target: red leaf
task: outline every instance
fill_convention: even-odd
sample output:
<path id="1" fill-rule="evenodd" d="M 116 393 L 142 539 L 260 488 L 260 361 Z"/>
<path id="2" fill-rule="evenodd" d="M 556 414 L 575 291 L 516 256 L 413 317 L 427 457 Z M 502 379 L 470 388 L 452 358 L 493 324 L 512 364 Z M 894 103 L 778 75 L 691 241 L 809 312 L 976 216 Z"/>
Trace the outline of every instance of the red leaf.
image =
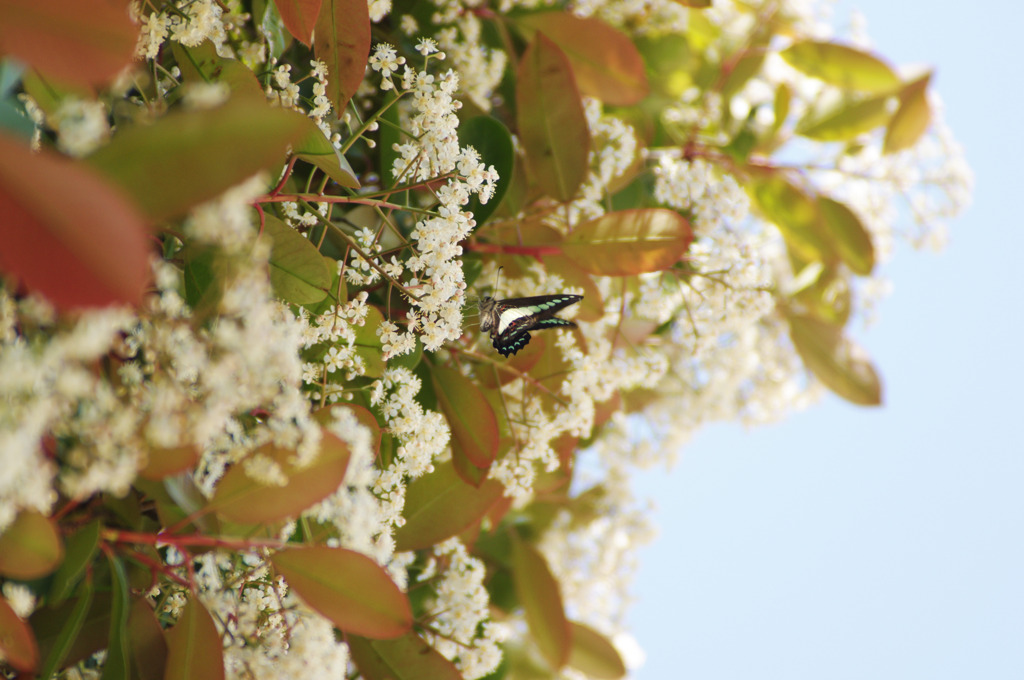
<path id="1" fill-rule="evenodd" d="M 165 680 L 224 680 L 223 645 L 211 615 L 194 596 L 184 607 L 176 625 L 165 633 L 167 644 L 167 662 L 163 676 Z"/>
<path id="2" fill-rule="evenodd" d="M 278 572 L 283 575 L 291 588 L 311 607 L 329 619 L 340 629 L 359 635 L 381 639 L 398 637 L 409 631 L 412 625 L 412 612 L 407 596 L 395 585 L 386 571 L 370 558 L 360 553 L 344 549 L 316 546 L 283 550 L 272 556 L 271 561 Z"/>
<path id="3" fill-rule="evenodd" d="M 0 52 L 12 55 L 54 78 L 74 85 L 90 85 L 110 80 L 131 63 L 138 32 L 128 16 L 127 4 L 98 0 L 0 0 Z"/>
<path id="4" fill-rule="evenodd" d="M 27 673 L 31 673 L 37 669 L 39 664 L 39 653 L 35 638 L 30 628 L 11 608 L 5 599 L 0 598 L 0 656 L 15 669 Z"/>
<path id="5" fill-rule="evenodd" d="M 581 92 L 595 97 L 610 105 L 625 106 L 636 104 L 647 95 L 649 88 L 642 56 L 628 36 L 598 18 L 580 17 L 564 12 L 543 12 L 524 16 L 520 21 L 527 26 L 541 31 L 558 45 L 568 57 Z"/>
<path id="6" fill-rule="evenodd" d="M 0 133 L 0 260 L 0 269 L 19 278 L 26 286 L 43 294 L 61 309 L 122 303 L 138 304 L 149 279 L 147 232 L 143 219 L 126 197 L 91 168 L 48 151 L 34 153 L 22 143 Z"/>
<path id="7" fill-rule="evenodd" d="M 314 46 L 316 57 L 328 66 L 328 95 L 335 105 L 337 118 L 341 118 L 349 101 L 362 81 L 367 63 L 370 49 L 370 22 L 366 0 L 323 0 L 314 30 Z"/>
<path id="8" fill-rule="evenodd" d="M 311 45 L 313 31 L 321 6 L 321 0 L 274 0 L 277 8 L 286 27 L 291 35 L 308 47 Z"/>

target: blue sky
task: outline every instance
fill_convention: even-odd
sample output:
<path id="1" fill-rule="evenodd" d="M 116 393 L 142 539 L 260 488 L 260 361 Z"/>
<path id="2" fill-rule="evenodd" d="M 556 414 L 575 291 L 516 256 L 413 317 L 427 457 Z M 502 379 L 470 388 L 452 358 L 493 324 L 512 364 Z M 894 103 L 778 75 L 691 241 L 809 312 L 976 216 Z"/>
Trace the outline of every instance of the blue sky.
<path id="1" fill-rule="evenodd" d="M 930 63 L 937 69 L 933 83 L 945 100 L 946 118 L 966 150 L 977 181 L 973 206 L 952 225 L 950 246 L 939 256 L 902 249 L 885 271 L 896 287 L 876 326 L 858 336 L 884 374 L 886 406 L 862 410 L 834 398 L 777 426 L 749 431 L 725 424 L 706 431 L 687 447 L 670 475 L 661 470 L 639 477 L 636 492 L 655 498 L 660 538 L 642 553 L 630 626 L 647 654 L 647 664 L 633 676 L 639 680 L 686 677 L 698 680 L 1024 679 L 1024 435 L 1021 431 L 1024 379 L 1024 310 L 1018 273 L 1024 256 L 1023 174 L 1016 167 L 1023 157 L 1020 41 L 1024 8 L 1013 2 L 984 2 L 984 11 L 950 3 L 843 0 L 836 11 L 840 19 L 859 6 L 878 50 L 896 64 Z"/>

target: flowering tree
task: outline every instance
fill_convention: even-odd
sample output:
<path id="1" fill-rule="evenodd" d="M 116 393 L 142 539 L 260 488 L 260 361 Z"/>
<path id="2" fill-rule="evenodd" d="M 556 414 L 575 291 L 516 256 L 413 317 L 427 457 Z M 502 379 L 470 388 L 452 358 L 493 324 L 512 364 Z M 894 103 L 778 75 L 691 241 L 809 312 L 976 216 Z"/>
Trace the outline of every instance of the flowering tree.
<path id="1" fill-rule="evenodd" d="M 628 494 L 629 469 L 667 460 L 700 425 L 719 419 L 771 422 L 815 401 L 824 387 L 857 404 L 881 403 L 881 379 L 847 329 L 868 319 L 886 287 L 877 272 L 898 237 L 929 246 L 941 241 L 943 221 L 967 204 L 971 180 L 924 73 L 899 72 L 869 50 L 861 28 L 838 40 L 819 6 L 798 0 L 601 2 L 412 0 L 140 0 L 120 9 L 107 0 L 0 1 L 0 371 L 0 660 L 21 677 L 352 677 L 376 678 L 621 677 L 629 638 L 622 625 L 634 547 L 650 534 L 643 507 Z M 559 314 L 575 323 L 518 340 L 511 359 L 494 353 L 538 311 L 504 298 L 582 294 Z M 484 294 L 496 298 L 481 326 L 473 317 Z"/>

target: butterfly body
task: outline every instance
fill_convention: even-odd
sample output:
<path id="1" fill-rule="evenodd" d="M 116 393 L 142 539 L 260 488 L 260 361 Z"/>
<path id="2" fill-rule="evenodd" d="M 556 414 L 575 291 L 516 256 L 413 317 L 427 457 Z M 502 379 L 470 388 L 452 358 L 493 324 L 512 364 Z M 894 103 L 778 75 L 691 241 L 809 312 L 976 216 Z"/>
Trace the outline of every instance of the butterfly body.
<path id="1" fill-rule="evenodd" d="M 481 331 L 490 331 L 493 347 L 504 356 L 513 355 L 528 344 L 531 338 L 529 331 L 560 327 L 574 327 L 576 323 L 554 316 L 558 311 L 582 299 L 582 295 L 559 294 L 531 297 L 496 300 L 489 296 L 482 297 L 479 303 Z"/>

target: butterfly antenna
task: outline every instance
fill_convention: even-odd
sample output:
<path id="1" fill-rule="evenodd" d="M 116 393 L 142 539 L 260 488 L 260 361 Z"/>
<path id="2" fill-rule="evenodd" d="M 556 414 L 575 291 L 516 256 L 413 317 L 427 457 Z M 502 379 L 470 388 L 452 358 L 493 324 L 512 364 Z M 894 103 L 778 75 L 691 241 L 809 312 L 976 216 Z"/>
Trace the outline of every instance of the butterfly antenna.
<path id="1" fill-rule="evenodd" d="M 497 298 L 498 288 L 498 284 L 500 279 L 500 275 L 503 268 L 502 266 L 499 266 L 496 273 L 496 277 L 494 287 L 494 292 L 493 297 Z"/>

